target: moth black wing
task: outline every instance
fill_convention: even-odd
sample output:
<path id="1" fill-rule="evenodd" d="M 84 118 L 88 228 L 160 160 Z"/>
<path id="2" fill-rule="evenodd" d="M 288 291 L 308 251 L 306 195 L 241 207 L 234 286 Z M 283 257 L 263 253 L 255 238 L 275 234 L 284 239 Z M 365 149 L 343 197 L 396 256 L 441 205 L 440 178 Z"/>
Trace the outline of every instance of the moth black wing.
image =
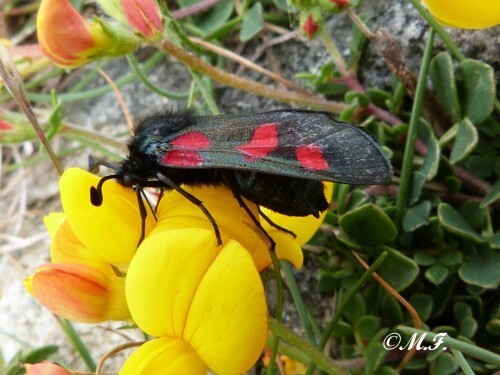
<path id="1" fill-rule="evenodd" d="M 136 131 L 136 140 L 142 137 L 142 130 L 147 130 L 148 142 L 137 141 L 141 148 L 140 152 L 150 158 L 151 162 L 168 168 L 197 169 L 218 168 L 250 171 L 315 180 L 332 181 L 353 184 L 377 184 L 385 182 L 393 175 L 390 163 L 378 144 L 363 128 L 347 123 L 335 120 L 326 112 L 302 110 L 278 110 L 256 114 L 229 116 L 202 116 L 198 117 L 184 116 L 180 119 L 154 117 Z"/>

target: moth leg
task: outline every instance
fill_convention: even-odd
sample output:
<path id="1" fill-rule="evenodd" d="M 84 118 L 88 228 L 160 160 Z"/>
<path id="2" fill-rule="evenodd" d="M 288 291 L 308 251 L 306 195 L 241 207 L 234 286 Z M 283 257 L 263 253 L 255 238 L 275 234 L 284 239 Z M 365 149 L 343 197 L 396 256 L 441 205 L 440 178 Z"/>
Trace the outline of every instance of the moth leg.
<path id="1" fill-rule="evenodd" d="M 271 251 L 275 251 L 276 244 L 272 237 L 269 234 L 264 228 L 261 224 L 259 219 L 255 216 L 246 203 L 245 203 L 240 194 L 239 194 L 233 190 L 233 195 L 238 202 L 240 206 L 241 207 L 245 210 L 248 215 L 261 232 L 263 233 L 270 243 L 270 249 Z"/>
<path id="2" fill-rule="evenodd" d="M 256 217 L 242 198 L 241 194 L 238 191 L 235 185 L 234 181 L 230 175 L 226 173 L 223 173 L 222 176 L 226 186 L 230 188 L 232 192 L 234 197 L 242 208 L 243 208 L 254 223 L 261 232 L 268 240 L 270 244 L 270 250 L 273 251 L 275 250 L 276 243 L 269 234 L 263 227 L 260 222 L 260 220 Z"/>
<path id="3" fill-rule="evenodd" d="M 258 206 L 258 211 L 261 217 L 265 219 L 271 226 L 292 236 L 295 239 L 297 236 L 294 232 L 283 227 L 277 224 L 268 217 L 262 210 L 260 206 Z"/>
<path id="4" fill-rule="evenodd" d="M 145 235 L 145 228 L 146 224 L 147 210 L 146 208 L 141 194 L 143 194 L 142 189 L 141 187 L 137 186 L 136 185 L 135 190 L 138 203 L 141 220 L 141 235 L 137 245 L 137 247 L 141 244 L 144 239 Z M 148 203 L 149 205 L 149 200 Z"/>
<path id="5" fill-rule="evenodd" d="M 214 218 L 199 199 L 194 196 L 183 189 L 178 185 L 166 176 L 158 172 L 157 177 L 160 181 L 164 183 L 176 191 L 184 197 L 189 201 L 199 207 L 204 214 L 208 219 L 212 225 L 214 230 L 217 241 L 217 245 L 222 245 L 222 241 L 219 229 L 217 224 Z"/>

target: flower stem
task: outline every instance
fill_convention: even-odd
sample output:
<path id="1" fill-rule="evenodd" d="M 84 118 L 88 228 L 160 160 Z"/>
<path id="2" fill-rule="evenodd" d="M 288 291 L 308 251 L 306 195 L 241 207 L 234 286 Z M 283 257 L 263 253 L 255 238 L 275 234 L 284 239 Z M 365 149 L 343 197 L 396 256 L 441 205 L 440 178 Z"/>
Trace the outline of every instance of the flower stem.
<path id="1" fill-rule="evenodd" d="M 276 303 L 276 321 L 280 323 L 282 319 L 284 299 L 283 294 L 283 285 L 281 277 L 281 273 L 280 262 L 276 255 L 275 251 L 272 250 L 269 252 L 271 257 L 275 276 L 276 280 L 276 288 L 277 292 Z M 280 339 L 277 334 L 273 339 L 271 346 L 270 360 L 268 368 L 266 374 L 270 375 L 274 375 L 274 367 L 277 356 L 279 344 Z"/>
<path id="2" fill-rule="evenodd" d="M 457 339 L 452 338 L 447 335 L 443 336 L 445 337 L 439 336 L 443 341 L 444 346 L 457 350 L 467 355 L 498 367 L 500 366 L 500 355 L 477 346 Z M 415 334 L 424 335 L 424 341 L 436 343 L 436 333 L 405 326 L 398 326 L 397 329 L 407 334 L 411 335 Z"/>
<path id="3" fill-rule="evenodd" d="M 431 58 L 431 54 L 435 35 L 434 29 L 430 29 L 429 35 L 425 49 L 416 89 L 412 113 L 410 120 L 402 166 L 400 182 L 400 190 L 396 202 L 396 224 L 400 226 L 401 224 L 410 191 L 411 176 L 412 172 L 412 166 L 415 148 L 415 142 L 417 137 L 417 133 L 426 85 L 426 79 Z"/>
<path id="4" fill-rule="evenodd" d="M 308 338 L 311 343 L 316 343 L 316 339 L 314 335 L 313 328 L 311 325 L 311 322 L 308 316 L 307 306 L 305 305 L 301 295 L 292 271 L 290 264 L 286 262 L 282 262 L 281 266 L 286 277 L 287 283 L 291 294 L 298 312 L 303 327 L 306 332 Z"/>
<path id="5" fill-rule="evenodd" d="M 133 54 L 128 54 L 126 57 L 128 62 L 134 73 L 141 82 L 148 88 L 152 91 L 160 95 L 170 99 L 181 100 L 185 99 L 189 96 L 189 91 L 180 92 L 176 92 L 170 91 L 163 89 L 152 83 L 140 68 Z"/>
<path id="6" fill-rule="evenodd" d="M 308 106 L 313 108 L 320 109 L 335 113 L 340 113 L 347 105 L 337 102 L 325 100 L 314 96 L 300 94 L 285 90 L 278 89 L 244 78 L 228 73 L 209 64 L 199 58 L 193 54 L 168 41 L 164 41 L 157 47 L 171 55 L 190 68 L 212 79 L 228 86 L 261 96 L 271 98 L 279 101 L 301 106 Z"/>
<path id="7" fill-rule="evenodd" d="M 375 261 L 364 273 L 359 279 L 353 287 L 346 293 L 338 307 L 334 315 L 323 333 L 320 343 L 320 348 L 323 349 L 328 341 L 332 333 L 338 322 L 341 318 L 344 312 L 352 299 L 361 288 L 369 277 L 381 266 L 388 254 L 385 250 Z M 307 369 L 306 375 L 310 375 L 314 372 L 316 365 L 312 362 Z"/>
<path id="8" fill-rule="evenodd" d="M 61 318 L 56 316 L 57 321 L 63 330 L 66 334 L 74 348 L 75 348 L 89 369 L 89 370 L 94 371 L 96 370 L 96 364 L 90 354 L 90 353 L 71 323 L 71 322 L 66 319 Z"/>
<path id="9" fill-rule="evenodd" d="M 323 354 L 320 350 L 308 341 L 297 334 L 276 319 L 270 318 L 269 321 L 269 328 L 275 335 L 280 337 L 285 341 L 294 347 L 299 348 L 301 352 L 305 354 L 310 360 L 310 361 L 315 363 L 324 371 L 329 374 L 336 375 L 343 375 L 349 374 L 349 371 L 340 367 L 329 358 Z"/>

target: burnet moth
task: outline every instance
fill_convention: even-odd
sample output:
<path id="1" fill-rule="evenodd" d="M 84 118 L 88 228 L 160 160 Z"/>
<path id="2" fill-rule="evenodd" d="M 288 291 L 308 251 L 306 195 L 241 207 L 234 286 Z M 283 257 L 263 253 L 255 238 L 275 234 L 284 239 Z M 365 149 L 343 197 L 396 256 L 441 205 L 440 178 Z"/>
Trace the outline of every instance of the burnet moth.
<path id="1" fill-rule="evenodd" d="M 217 224 L 202 202 L 186 191 L 181 186 L 224 185 L 231 189 L 235 198 L 270 241 L 272 249 L 275 244 L 243 201 L 242 196 L 258 205 L 286 215 L 297 216 L 318 215 L 329 207 L 323 192 L 323 180 L 358 185 L 379 184 L 388 181 L 392 175 L 392 168 L 389 161 L 378 144 L 363 128 L 333 119 L 330 113 L 298 109 L 288 109 L 246 115 L 196 116 L 189 112 L 155 114 L 146 118 L 139 123 L 128 145 L 129 155 L 116 169 L 115 174 L 103 177 L 96 187 L 91 187 L 91 202 L 97 206 L 103 202 L 102 185 L 106 180 L 115 179 L 122 185 L 136 190 L 140 204 L 143 221 L 143 233 L 146 211 L 140 195 L 144 187 L 158 187 L 167 190 L 175 190 L 200 208 L 212 223 L 219 246 L 222 242 Z M 273 223 L 260 211 L 263 218 L 279 228 L 285 230 Z"/>

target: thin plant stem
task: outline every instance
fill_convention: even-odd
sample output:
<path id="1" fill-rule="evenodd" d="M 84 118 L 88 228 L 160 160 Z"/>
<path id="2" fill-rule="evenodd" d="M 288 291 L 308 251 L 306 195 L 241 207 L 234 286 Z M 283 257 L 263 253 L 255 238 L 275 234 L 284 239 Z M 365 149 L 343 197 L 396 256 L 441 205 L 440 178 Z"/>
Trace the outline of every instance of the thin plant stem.
<path id="1" fill-rule="evenodd" d="M 177 100 L 181 100 L 186 99 L 189 95 L 189 91 L 179 92 L 175 92 L 163 89 L 159 87 L 152 82 L 148 78 L 139 67 L 138 63 L 133 54 L 128 54 L 126 57 L 129 64 L 131 68 L 136 75 L 139 80 L 148 88 L 152 91 L 158 94 L 167 98 Z"/>
<path id="2" fill-rule="evenodd" d="M 26 116 L 36 132 L 38 137 L 44 146 L 59 175 L 63 175 L 63 170 L 50 144 L 33 111 L 24 88 L 22 80 L 16 66 L 4 44 L 0 42 L 0 77 L 2 78 L 5 85 L 19 107 Z"/>
<path id="3" fill-rule="evenodd" d="M 332 360 L 326 356 L 316 347 L 308 341 L 295 333 L 283 324 L 275 319 L 271 318 L 269 320 L 269 328 L 275 335 L 280 337 L 289 344 L 297 348 L 309 358 L 311 362 L 317 363 L 320 368 L 328 374 L 335 375 L 345 375 L 349 374 L 349 371 L 339 366 Z"/>
<path id="4" fill-rule="evenodd" d="M 220 111 L 214 98 L 212 91 L 208 88 L 206 83 L 203 80 L 200 74 L 190 69 L 189 71 L 191 74 L 206 103 L 212 115 L 219 115 Z"/>
<path id="5" fill-rule="evenodd" d="M 314 96 L 300 94 L 285 90 L 278 89 L 244 78 L 228 73 L 209 64 L 192 54 L 169 41 L 164 41 L 157 47 L 171 55 L 192 69 L 214 80 L 234 88 L 261 96 L 296 105 L 307 106 L 335 113 L 339 113 L 346 108 L 346 104 L 322 99 Z"/>
<path id="6" fill-rule="evenodd" d="M 66 319 L 61 318 L 56 316 L 57 321 L 63 330 L 73 346 L 77 351 L 87 366 L 90 371 L 96 371 L 96 364 L 90 354 L 90 353 L 71 323 L 71 322 Z"/>
<path id="7" fill-rule="evenodd" d="M 435 32 L 431 28 L 425 49 L 418 78 L 414 101 L 413 108 L 410 120 L 405 149 L 402 165 L 400 183 L 400 188 L 396 203 L 396 224 L 401 226 L 402 220 L 408 200 L 410 192 L 411 184 L 412 167 L 415 148 L 415 142 L 417 138 L 417 132 L 419 124 L 426 84 L 427 75 L 430 62 Z"/>
<path id="8" fill-rule="evenodd" d="M 310 342 L 312 343 L 316 343 L 316 338 L 314 334 L 313 329 L 310 322 L 307 310 L 307 306 L 305 305 L 299 290 L 295 279 L 293 274 L 291 265 L 287 262 L 282 262 L 281 266 L 286 278 L 288 286 L 298 312 L 300 320 Z"/>
<path id="9" fill-rule="evenodd" d="M 323 27 L 320 32 L 319 35 L 321 41 L 328 52 L 334 63 L 337 68 L 343 76 L 348 74 L 346 67 L 346 63 L 339 51 L 335 43 L 331 37 L 326 27 Z"/>
<path id="10" fill-rule="evenodd" d="M 281 277 L 281 273 L 280 262 L 277 256 L 275 251 L 269 251 L 270 257 L 271 257 L 276 281 L 276 311 L 275 313 L 276 317 L 276 321 L 281 322 L 283 313 L 284 298 L 283 293 L 283 283 Z M 266 372 L 267 375 L 274 375 L 274 368 L 278 352 L 279 344 L 280 340 L 277 335 L 272 339 L 271 349 L 270 360 L 268 368 Z"/>
<path id="11" fill-rule="evenodd" d="M 364 273 L 351 289 L 346 293 L 338 307 L 334 315 L 330 321 L 325 329 L 321 338 L 320 345 L 320 349 L 324 349 L 330 337 L 338 322 L 341 318 L 345 310 L 348 306 L 350 302 L 368 279 L 372 274 L 374 272 L 381 266 L 388 254 L 385 250 Z M 312 375 L 316 367 L 316 363 L 311 363 L 307 370 L 306 375 Z"/>
<path id="12" fill-rule="evenodd" d="M 500 355 L 477 346 L 457 339 L 452 338 L 447 335 L 445 336 L 440 336 L 445 346 L 459 351 L 462 353 L 483 361 L 497 367 L 500 367 Z M 435 339 L 437 335 L 436 333 L 405 326 L 397 326 L 397 329 L 409 335 L 417 334 L 424 336 L 423 341 L 436 343 Z"/>
<path id="13" fill-rule="evenodd" d="M 472 375 L 476 374 L 474 372 L 467 361 L 464 356 L 461 352 L 457 350 L 452 348 L 451 351 L 465 375 Z"/>
<path id="14" fill-rule="evenodd" d="M 108 84 L 94 89 L 78 92 L 65 93 L 58 95 L 58 100 L 62 103 L 72 102 L 76 101 L 92 99 L 99 97 L 113 90 Z M 144 74 L 152 69 L 165 57 L 163 52 L 159 51 L 154 54 L 145 62 L 144 62 L 140 68 Z M 132 72 L 130 72 L 116 80 L 115 84 L 118 88 L 135 81 L 136 75 Z M 50 102 L 52 98 L 51 94 L 28 93 L 27 95 L 30 100 L 37 102 Z"/>

